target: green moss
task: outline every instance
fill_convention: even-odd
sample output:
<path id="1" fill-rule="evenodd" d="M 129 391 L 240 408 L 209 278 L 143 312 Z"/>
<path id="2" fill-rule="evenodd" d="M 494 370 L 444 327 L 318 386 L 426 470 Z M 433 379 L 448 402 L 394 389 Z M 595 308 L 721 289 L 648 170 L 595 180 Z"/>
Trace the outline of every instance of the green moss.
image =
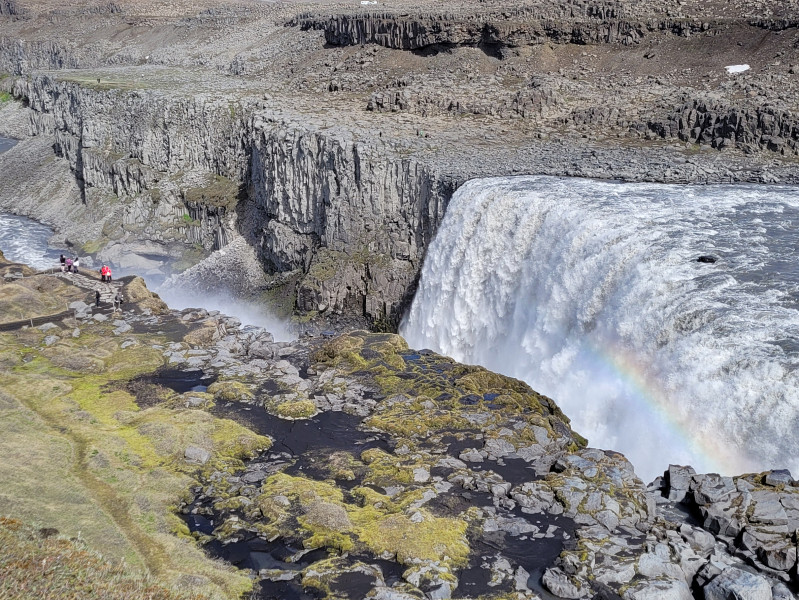
<path id="1" fill-rule="evenodd" d="M 359 538 L 376 555 L 388 553 L 396 556 L 397 561 L 403 564 L 412 564 L 420 560 L 439 561 L 454 565 L 465 565 L 468 559 L 469 547 L 466 540 L 467 522 L 455 519 L 435 517 L 425 511 L 419 510 L 425 519 L 417 523 L 403 514 L 391 514 L 372 522 L 366 510 L 358 513 L 353 520 L 354 525 L 360 529 Z"/>
<path id="2" fill-rule="evenodd" d="M 315 404 L 310 400 L 302 400 L 298 401 L 289 401 L 281 403 L 276 407 L 275 412 L 281 417 L 289 419 L 306 419 L 318 413 L 318 410 Z"/>
<path id="3" fill-rule="evenodd" d="M 247 402 L 253 400 L 254 395 L 246 385 L 238 381 L 232 380 L 223 380 L 212 383 L 207 389 L 207 392 L 213 395 L 216 401 L 233 402 Z"/>
<path id="4" fill-rule="evenodd" d="M 186 542 L 187 528 L 173 512 L 196 482 L 193 478 L 199 467 L 186 463 L 183 451 L 192 444 L 212 451 L 206 469 L 241 468 L 241 460 L 268 446 L 270 441 L 231 421 L 220 420 L 201 410 L 185 410 L 181 396 L 164 390 L 167 404 L 141 410 L 131 392 L 130 379 L 156 370 L 164 363 L 161 352 L 151 347 L 176 340 L 130 332 L 122 339 L 135 342 L 123 350 L 120 338 L 110 334 L 112 324 L 82 323 L 79 337 L 66 336 L 49 348 L 40 347 L 42 333 L 34 329 L 1 334 L 0 396 L 14 408 L 0 422 L 0 479 L 4 480 L 3 493 L 15 515 L 56 527 L 71 537 L 79 534 L 109 557 L 125 561 L 129 571 L 149 572 L 154 580 L 174 582 L 186 575 L 204 573 L 191 595 L 233 599 L 251 588 L 251 580 L 231 567 L 209 560 L 195 544 Z M 84 300 L 86 292 L 72 286 L 64 287 L 58 278 L 46 277 L 25 279 L 36 299 L 49 299 L 63 306 L 77 289 Z M 0 313 L 8 306 L 0 296 Z M 24 454 L 27 458 L 24 465 L 15 458 Z"/>
<path id="5" fill-rule="evenodd" d="M 389 454 L 378 448 L 375 448 L 364 451 L 361 455 L 361 459 L 369 466 L 369 474 L 366 480 L 367 482 L 382 486 L 394 485 L 398 483 L 403 484 L 407 484 L 413 482 L 413 469 L 415 465 L 408 466 L 402 464 L 399 457 Z"/>
<path id="6" fill-rule="evenodd" d="M 272 441 L 267 437 L 256 434 L 239 424 L 227 419 L 214 419 L 214 428 L 210 436 L 214 446 L 214 450 L 221 456 L 242 460 L 252 458 L 258 453 L 271 447 Z"/>
<path id="7" fill-rule="evenodd" d="M 205 186 L 186 189 L 184 192 L 184 198 L 186 202 L 196 204 L 233 209 L 238 202 L 239 196 L 239 184 L 226 177 L 219 175 L 209 175 Z"/>
<path id="8" fill-rule="evenodd" d="M 435 517 L 423 509 L 417 510 L 423 518 L 411 520 L 406 514 L 395 512 L 398 506 L 389 500 L 354 504 L 346 501 L 342 491 L 332 483 L 312 480 L 279 473 L 265 480 L 259 500 L 261 511 L 267 521 L 286 537 L 297 534 L 296 523 L 299 527 L 305 547 L 330 547 L 341 551 L 366 550 L 376 555 L 387 553 L 395 556 L 403 564 L 414 564 L 419 561 L 439 561 L 452 566 L 465 564 L 468 558 L 469 548 L 466 536 L 468 522 L 460 519 Z M 332 505 L 342 512 L 334 519 L 325 520 L 308 518 L 315 506 Z M 360 488 L 356 496 L 363 500 L 376 498 L 365 488 Z M 277 501 L 277 498 L 289 498 L 289 506 Z M 418 492 L 414 491 L 413 496 L 418 498 Z M 378 493 L 377 497 L 387 498 Z M 346 522 L 342 517 L 346 513 Z"/>
<path id="9" fill-rule="evenodd" d="M 80 252 L 83 254 L 95 254 L 101 250 L 108 242 L 108 240 L 104 238 L 99 238 L 97 239 L 88 241 L 83 243 L 80 247 Z"/>

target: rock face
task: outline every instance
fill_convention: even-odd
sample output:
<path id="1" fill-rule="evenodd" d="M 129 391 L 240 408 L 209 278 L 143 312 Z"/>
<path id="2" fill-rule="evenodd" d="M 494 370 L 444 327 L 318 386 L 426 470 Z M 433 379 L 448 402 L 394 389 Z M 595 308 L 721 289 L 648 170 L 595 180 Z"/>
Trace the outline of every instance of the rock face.
<path id="1" fill-rule="evenodd" d="M 363 13 L 324 15 L 304 15 L 291 22 L 305 29 L 322 29 L 328 44 L 339 46 L 374 44 L 401 50 L 419 50 L 434 46 L 473 46 L 499 53 L 511 48 L 548 42 L 582 44 L 608 44 L 619 43 L 626 45 L 637 43 L 648 30 L 668 30 L 681 35 L 689 35 L 693 31 L 707 31 L 711 25 L 676 19 L 657 22 L 636 22 L 627 18 L 620 4 L 575 3 L 510 10 L 486 14 L 463 13 L 423 14 Z"/>
<path id="2" fill-rule="evenodd" d="M 361 306 L 370 319 L 396 323 L 426 247 L 442 218 L 455 184 L 414 161 L 392 162 L 381 156 L 380 147 L 322 135 L 316 132 L 266 123 L 256 118 L 251 168 L 252 199 L 264 218 L 257 226 L 261 255 L 272 269 L 282 271 L 306 268 L 307 273 L 298 290 L 298 305 L 301 310 L 341 312 Z"/>
<path id="3" fill-rule="evenodd" d="M 229 100 L 198 97 L 182 100 L 135 92 L 124 97 L 41 76 L 17 83 L 15 94 L 28 100 L 32 133 L 54 138 L 56 153 L 67 160 L 80 185 L 83 201 L 100 220 L 92 231 L 75 233 L 82 245 L 100 247 L 100 258 L 118 264 L 136 255 L 143 257 L 127 266 L 144 270 L 155 269 L 184 254 L 191 243 L 208 251 L 220 250 L 241 231 L 256 247 L 267 272 L 296 271 L 304 275 L 297 291 L 298 309 L 310 312 L 356 313 L 387 328 L 397 323 L 414 281 L 426 246 L 436 229 L 456 184 L 412 160 L 393 161 L 383 156 L 379 145 L 359 143 L 256 113 L 257 105 L 239 105 L 239 114 L 227 110 Z M 116 246 L 118 239 L 137 238 L 139 245 Z"/>
<path id="4" fill-rule="evenodd" d="M 677 138 L 685 142 L 709 144 L 712 148 L 735 147 L 750 151 L 757 150 L 769 150 L 781 154 L 796 155 L 799 142 L 799 127 L 794 114 L 789 111 L 783 111 L 770 106 L 753 108 L 727 105 L 726 103 L 691 100 L 679 107 L 667 119 L 647 122 L 647 128 L 662 138 Z"/>

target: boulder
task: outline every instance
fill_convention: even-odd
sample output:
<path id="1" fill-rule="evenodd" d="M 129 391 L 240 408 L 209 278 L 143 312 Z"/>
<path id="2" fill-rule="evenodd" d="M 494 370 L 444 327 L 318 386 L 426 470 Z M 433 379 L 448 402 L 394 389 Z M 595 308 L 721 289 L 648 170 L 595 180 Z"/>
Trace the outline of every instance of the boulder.
<path id="1" fill-rule="evenodd" d="M 681 580 L 656 580 L 654 581 L 647 581 L 626 592 L 624 596 L 625 600 L 693 600 L 693 597 L 687 584 Z"/>
<path id="2" fill-rule="evenodd" d="M 686 524 L 681 524 L 679 531 L 682 537 L 689 545 L 693 550 L 702 555 L 707 556 L 713 549 L 715 545 L 715 538 L 709 533 L 697 527 Z"/>
<path id="3" fill-rule="evenodd" d="M 704 506 L 724 501 L 728 499 L 732 493 L 737 491 L 732 478 L 728 477 L 722 477 L 716 474 L 709 474 L 694 477 L 693 494 L 693 499 L 698 506 Z"/>
<path id="4" fill-rule="evenodd" d="M 561 598 L 574 599 L 584 598 L 592 595 L 591 591 L 586 588 L 575 585 L 566 574 L 560 568 L 548 568 L 543 575 L 542 582 L 545 588 L 555 595 Z"/>
<path id="5" fill-rule="evenodd" d="M 754 505 L 754 509 L 750 517 L 750 521 L 754 523 L 760 523 L 768 525 L 788 525 L 788 518 L 784 508 L 780 501 L 780 497 L 778 493 L 771 491 L 759 490 L 752 492 L 752 501 Z"/>
<path id="6" fill-rule="evenodd" d="M 305 507 L 305 513 L 304 518 L 306 523 L 329 530 L 343 532 L 351 529 L 352 525 L 345 509 L 338 505 L 320 500 L 315 500 Z"/>
<path id="7" fill-rule="evenodd" d="M 704 600 L 727 600 L 731 598 L 738 600 L 772 600 L 772 594 L 771 587 L 764 577 L 750 573 L 736 567 L 729 567 L 704 587 Z"/>
<path id="8" fill-rule="evenodd" d="M 682 502 L 685 498 L 690 487 L 693 475 L 697 472 L 690 466 L 669 465 L 668 469 L 664 474 L 665 479 L 668 491 L 668 499 L 675 502 Z"/>
<path id="9" fill-rule="evenodd" d="M 203 465 L 210 459 L 211 455 L 209 451 L 199 447 L 193 446 L 188 446 L 184 452 L 185 461 L 189 463 Z"/>
<path id="10" fill-rule="evenodd" d="M 765 484 L 773 487 L 782 486 L 791 486 L 794 481 L 789 470 L 782 469 L 778 470 L 774 470 L 768 473 L 765 478 Z"/>

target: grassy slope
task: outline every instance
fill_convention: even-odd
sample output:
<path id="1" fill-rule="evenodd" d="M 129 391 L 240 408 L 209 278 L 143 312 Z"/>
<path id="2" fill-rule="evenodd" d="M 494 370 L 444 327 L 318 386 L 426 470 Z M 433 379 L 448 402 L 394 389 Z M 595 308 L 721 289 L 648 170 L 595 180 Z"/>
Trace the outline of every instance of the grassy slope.
<path id="1" fill-rule="evenodd" d="M 132 574 L 126 565 L 110 563 L 91 550 L 80 540 L 68 540 L 45 529 L 37 531 L 15 520 L 0 517 L 0 547 L 4 548 L 0 556 L 0 598 L 39 598 L 71 600 L 81 600 L 87 598 L 99 598 L 121 600 L 186 600 L 203 598 L 194 594 L 181 594 L 157 584 L 152 579 Z"/>
<path id="2" fill-rule="evenodd" d="M 173 341 L 145 335 L 114 336 L 109 324 L 80 325 L 80 336 L 71 336 L 76 323 L 67 323 L 63 329 L 44 332 L 34 329 L 0 334 L 0 514 L 39 527 L 54 528 L 68 537 L 79 537 L 113 563 L 124 559 L 127 571 L 150 575 L 174 592 L 233 599 L 251 587 L 246 574 L 205 557 L 173 510 L 194 481 L 195 466 L 187 465 L 182 455 L 187 445 L 203 446 L 214 453 L 206 469 L 229 468 L 240 464 L 240 458 L 258 448 L 266 447 L 270 442 L 229 421 L 218 419 L 203 411 L 184 409 L 179 397 L 163 389 L 164 396 L 174 408 L 158 407 L 140 411 L 125 384 L 133 377 L 160 367 L 164 358 L 151 344 Z M 25 579 L 26 561 L 0 563 L 0 580 Z M 62 340 L 49 348 L 42 344 L 44 335 L 60 334 Z M 29 598 L 30 594 L 4 590 L 0 598 Z M 121 343 L 127 340 L 135 343 L 122 350 Z"/>

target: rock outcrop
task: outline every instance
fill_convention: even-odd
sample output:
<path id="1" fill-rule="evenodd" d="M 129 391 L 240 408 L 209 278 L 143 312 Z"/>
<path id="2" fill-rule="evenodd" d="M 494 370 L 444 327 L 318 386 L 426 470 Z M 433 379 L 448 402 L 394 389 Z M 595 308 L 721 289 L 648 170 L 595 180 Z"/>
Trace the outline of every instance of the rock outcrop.
<path id="1" fill-rule="evenodd" d="M 266 333 L 238 331 L 235 322 L 218 315 L 187 311 L 182 319 L 190 323 L 214 322 L 211 331 L 223 331 L 200 352 L 175 343 L 165 352 L 173 364 L 219 375 L 210 392 L 227 417 L 262 410 L 268 415 L 256 419 L 258 432 L 275 438 L 273 448 L 239 470 L 212 472 L 182 510 L 197 538 L 221 541 L 216 555 L 255 569 L 266 593 L 298 593 L 311 587 L 324 597 L 443 598 L 465 593 L 475 597 L 535 598 L 542 589 L 559 598 L 689 599 L 696 598 L 790 598 L 797 557 L 793 534 L 798 488 L 785 470 L 735 478 L 696 474 L 691 468 L 673 466 L 647 489 L 622 454 L 587 447 L 553 402 L 522 383 L 424 351 L 410 350 L 399 336 L 359 333 L 276 344 Z M 369 574 L 356 592 L 351 577 L 354 572 Z M 265 551 L 271 560 L 255 560 Z"/>
<path id="2" fill-rule="evenodd" d="M 353 46 L 367 44 L 377 44 L 389 48 L 416 51 L 432 47 L 472 46 L 500 55 L 510 49 L 549 42 L 569 44 L 614 44 L 631 45 L 639 42 L 648 31 L 666 31 L 684 36 L 711 29 L 711 23 L 685 19 L 666 19 L 659 21 L 637 21 L 628 17 L 620 3 L 585 3 L 581 2 L 541 7 L 505 10 L 501 12 L 480 14 L 462 12 L 433 14 L 383 13 L 359 13 L 324 15 L 301 15 L 290 23 L 305 30 L 312 29 L 324 31 L 326 43 L 336 46 Z"/>

